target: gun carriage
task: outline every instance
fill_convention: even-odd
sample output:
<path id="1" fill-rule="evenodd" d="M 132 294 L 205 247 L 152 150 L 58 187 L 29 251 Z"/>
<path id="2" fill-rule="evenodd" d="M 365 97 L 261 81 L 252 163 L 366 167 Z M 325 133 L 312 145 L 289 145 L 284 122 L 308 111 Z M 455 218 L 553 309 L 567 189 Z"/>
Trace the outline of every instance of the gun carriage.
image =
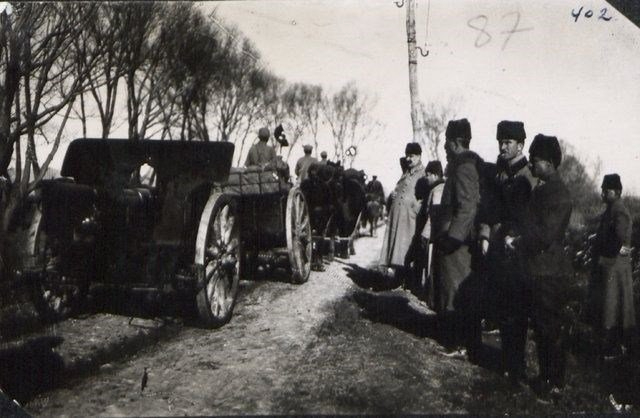
<path id="1" fill-rule="evenodd" d="M 174 296 L 192 300 L 203 323 L 210 327 L 220 326 L 230 320 L 236 302 L 239 279 L 253 279 L 258 270 L 266 268 L 285 268 L 294 283 L 304 283 L 309 277 L 311 253 L 311 232 L 306 202 L 300 190 L 283 180 L 272 170 L 231 168 L 234 147 L 231 143 L 104 139 L 77 139 L 69 145 L 61 171 L 62 178 L 44 181 L 30 196 L 23 223 L 21 263 L 17 271 L 30 286 L 37 310 L 45 320 L 58 320 L 76 312 L 87 295 L 91 284 L 95 282 L 157 289 Z M 146 181 L 141 180 L 141 169 L 154 172 Z"/>

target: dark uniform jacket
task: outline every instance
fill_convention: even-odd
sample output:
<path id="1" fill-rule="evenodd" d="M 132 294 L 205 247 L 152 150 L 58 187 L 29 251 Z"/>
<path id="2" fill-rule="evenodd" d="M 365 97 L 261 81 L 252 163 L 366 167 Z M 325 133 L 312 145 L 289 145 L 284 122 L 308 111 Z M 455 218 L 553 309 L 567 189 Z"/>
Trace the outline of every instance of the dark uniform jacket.
<path id="1" fill-rule="evenodd" d="M 572 273 L 571 261 L 564 251 L 563 242 L 572 210 L 572 203 L 569 191 L 556 172 L 551 178 L 534 189 L 525 214 L 520 238 L 517 244 L 517 248 L 522 251 L 527 261 L 526 265 L 528 273 L 532 276 L 566 276 Z"/>
<path id="2" fill-rule="evenodd" d="M 303 181 L 307 178 L 309 167 L 314 163 L 318 163 L 317 159 L 309 155 L 305 155 L 299 159 L 296 164 L 295 169 L 295 173 L 301 183 Z"/>
<path id="3" fill-rule="evenodd" d="M 632 222 L 630 214 L 620 198 L 608 205 L 602 216 L 596 237 L 596 241 L 594 247 L 594 256 L 615 257 L 619 254 L 622 245 L 630 247 L 632 228 Z"/>
<path id="4" fill-rule="evenodd" d="M 482 158 L 470 150 L 457 155 L 448 171 L 453 174 L 446 179 L 441 200 L 441 212 L 443 223 L 443 231 L 439 231 L 439 235 L 446 235 L 462 242 L 471 242 L 475 237 L 475 220 L 480 202 L 480 189 L 478 168 L 482 163 Z"/>
<path id="5" fill-rule="evenodd" d="M 249 151 L 245 163 L 245 167 L 254 166 L 259 166 L 264 167 L 268 164 L 275 162 L 277 155 L 275 149 L 267 144 L 266 142 L 260 141 L 251 146 Z"/>
<path id="6" fill-rule="evenodd" d="M 523 221 L 527 205 L 531 196 L 533 187 L 538 182 L 533 176 L 528 166 L 527 157 L 523 156 L 512 164 L 500 158 L 497 162 L 497 170 L 491 190 L 493 194 L 490 204 L 490 209 L 481 221 L 479 231 L 479 238 L 493 239 L 497 241 L 502 240 L 506 235 L 515 236 L 520 235 L 520 225 Z"/>

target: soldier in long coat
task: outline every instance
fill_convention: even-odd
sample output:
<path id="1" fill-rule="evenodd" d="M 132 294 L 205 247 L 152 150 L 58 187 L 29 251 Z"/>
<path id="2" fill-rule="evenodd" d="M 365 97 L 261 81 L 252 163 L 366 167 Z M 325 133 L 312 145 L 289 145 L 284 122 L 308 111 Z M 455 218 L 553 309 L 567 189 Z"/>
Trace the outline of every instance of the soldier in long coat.
<path id="1" fill-rule="evenodd" d="M 467 119 L 451 120 L 447 126 L 445 148 L 448 163 L 447 175 L 441 199 L 442 227 L 435 238 L 434 259 L 435 276 L 438 298 L 435 302 L 435 307 L 445 334 L 442 341 L 451 355 L 463 354 L 462 347 L 466 348 L 470 360 L 477 359 L 481 346 L 480 314 L 478 310 L 478 277 L 472 269 L 476 246 L 476 216 L 480 202 L 480 180 L 478 167 L 482 165 L 482 159 L 468 148 L 471 138 L 471 128 Z"/>
<path id="2" fill-rule="evenodd" d="M 435 309 L 435 302 L 438 298 L 437 289 L 434 285 L 433 242 L 436 232 L 442 230 L 441 202 L 444 185 L 443 170 L 440 161 L 435 160 L 428 163 L 425 170 L 426 177 L 429 188 L 427 198 L 423 200 L 421 211 L 424 218 L 424 226 L 421 230 L 421 237 L 423 241 L 423 247 L 425 254 L 425 269 L 421 286 L 422 294 L 428 305 L 431 309 Z"/>
<path id="3" fill-rule="evenodd" d="M 631 245 L 632 220 L 628 210 L 621 199 L 622 184 L 619 175 L 615 174 L 604 175 L 602 186 L 602 198 L 607 206 L 601 217 L 594 247 L 594 256 L 595 266 L 594 273 L 596 282 L 600 284 L 603 292 L 602 321 L 602 353 L 605 357 L 620 354 L 621 342 L 635 348 L 636 338 L 636 320 L 633 297 L 632 272 L 630 256 Z"/>
<path id="4" fill-rule="evenodd" d="M 526 135 L 523 122 L 515 121 L 501 121 L 497 126 L 496 138 L 499 144 L 499 154 L 496 165 L 496 174 L 491 188 L 493 200 L 490 210 L 486 212 L 480 221 L 479 232 L 480 247 L 487 260 L 490 309 L 499 323 L 503 358 L 503 366 L 508 376 L 514 383 L 526 380 L 525 371 L 525 348 L 528 324 L 526 277 L 522 265 L 515 253 L 506 251 L 503 243 L 505 236 L 520 236 L 525 210 L 534 186 L 538 182 L 531 173 L 527 159 L 523 152 Z"/>
<path id="5" fill-rule="evenodd" d="M 566 360 L 566 351 L 563 330 L 565 326 L 562 312 L 568 302 L 568 290 L 570 277 L 573 273 L 571 261 L 564 249 L 563 242 L 572 210 L 572 203 L 569 191 L 560 178 L 557 170 L 562 158 L 561 150 L 557 138 L 539 134 L 534 139 L 529 149 L 529 154 L 532 174 L 543 181 L 532 192 L 521 227 L 521 233 L 518 237 L 506 236 L 504 242 L 507 248 L 518 251 L 524 261 L 530 298 L 529 314 L 535 333 L 539 367 L 539 374 L 535 388 L 541 399 L 560 394 L 564 384 Z"/>
<path id="6" fill-rule="evenodd" d="M 421 161 L 422 150 L 420 144 L 414 142 L 406 145 L 405 156 L 408 168 L 402 175 L 390 197 L 391 201 L 388 218 L 388 222 L 384 238 L 379 261 L 380 265 L 395 269 L 396 273 L 405 271 L 407 256 L 414 238 L 416 230 L 416 219 L 422 203 L 416 198 L 415 191 L 417 181 L 424 177 L 424 167 Z"/>

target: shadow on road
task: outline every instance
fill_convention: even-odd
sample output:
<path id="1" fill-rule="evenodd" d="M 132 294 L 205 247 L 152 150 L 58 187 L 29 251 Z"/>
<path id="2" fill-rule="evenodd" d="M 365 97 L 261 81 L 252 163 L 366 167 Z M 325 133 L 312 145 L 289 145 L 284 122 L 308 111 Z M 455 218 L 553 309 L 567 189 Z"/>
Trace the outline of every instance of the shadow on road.
<path id="1" fill-rule="evenodd" d="M 64 363 L 62 357 L 53 350 L 60 345 L 64 339 L 56 336 L 47 336 L 30 339 L 0 350 L 0 386 L 7 395 L 23 404 L 36 394 L 41 393 L 54 387 L 60 383 L 64 372 Z"/>
<path id="2" fill-rule="evenodd" d="M 402 285 L 402 281 L 395 277 L 387 275 L 380 271 L 374 268 L 364 268 L 352 263 L 346 263 L 336 260 L 336 262 L 346 265 L 344 269 L 349 279 L 350 279 L 359 287 L 377 292 L 392 290 L 397 288 Z"/>
<path id="3" fill-rule="evenodd" d="M 442 344 L 451 339 L 448 329 L 443 329 L 436 314 L 425 307 L 419 307 L 410 302 L 408 297 L 398 293 L 388 293 L 388 291 L 396 289 L 402 285 L 401 281 L 389 276 L 374 268 L 364 268 L 354 264 L 345 264 L 345 271 L 348 277 L 359 287 L 367 290 L 359 290 L 354 293 L 353 298 L 363 311 L 363 316 L 375 322 L 391 325 L 401 330 L 422 338 L 430 338 Z M 502 368 L 499 344 L 492 335 L 486 335 L 482 337 L 485 342 L 482 351 L 477 359 L 476 364 L 489 370 L 500 372 Z"/>

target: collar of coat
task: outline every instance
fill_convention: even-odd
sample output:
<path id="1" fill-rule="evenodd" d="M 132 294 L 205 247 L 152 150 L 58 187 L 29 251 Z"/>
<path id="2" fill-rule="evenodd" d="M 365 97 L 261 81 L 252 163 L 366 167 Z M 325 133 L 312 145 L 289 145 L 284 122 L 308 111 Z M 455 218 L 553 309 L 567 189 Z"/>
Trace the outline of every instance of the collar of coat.
<path id="1" fill-rule="evenodd" d="M 424 167 L 421 161 L 419 164 L 412 168 L 406 171 L 408 172 L 405 173 L 407 177 L 408 176 L 414 175 L 416 172 L 420 172 L 424 171 Z"/>
<path id="2" fill-rule="evenodd" d="M 521 155 L 519 159 L 511 164 L 508 163 L 510 162 L 499 157 L 498 156 L 497 163 L 497 172 L 505 172 L 509 177 L 513 176 L 528 165 L 528 161 L 525 155 Z"/>
<path id="3" fill-rule="evenodd" d="M 474 152 L 469 150 L 466 150 L 456 155 L 453 162 L 455 166 L 467 163 L 472 163 L 475 165 L 483 161 L 481 157 Z"/>

